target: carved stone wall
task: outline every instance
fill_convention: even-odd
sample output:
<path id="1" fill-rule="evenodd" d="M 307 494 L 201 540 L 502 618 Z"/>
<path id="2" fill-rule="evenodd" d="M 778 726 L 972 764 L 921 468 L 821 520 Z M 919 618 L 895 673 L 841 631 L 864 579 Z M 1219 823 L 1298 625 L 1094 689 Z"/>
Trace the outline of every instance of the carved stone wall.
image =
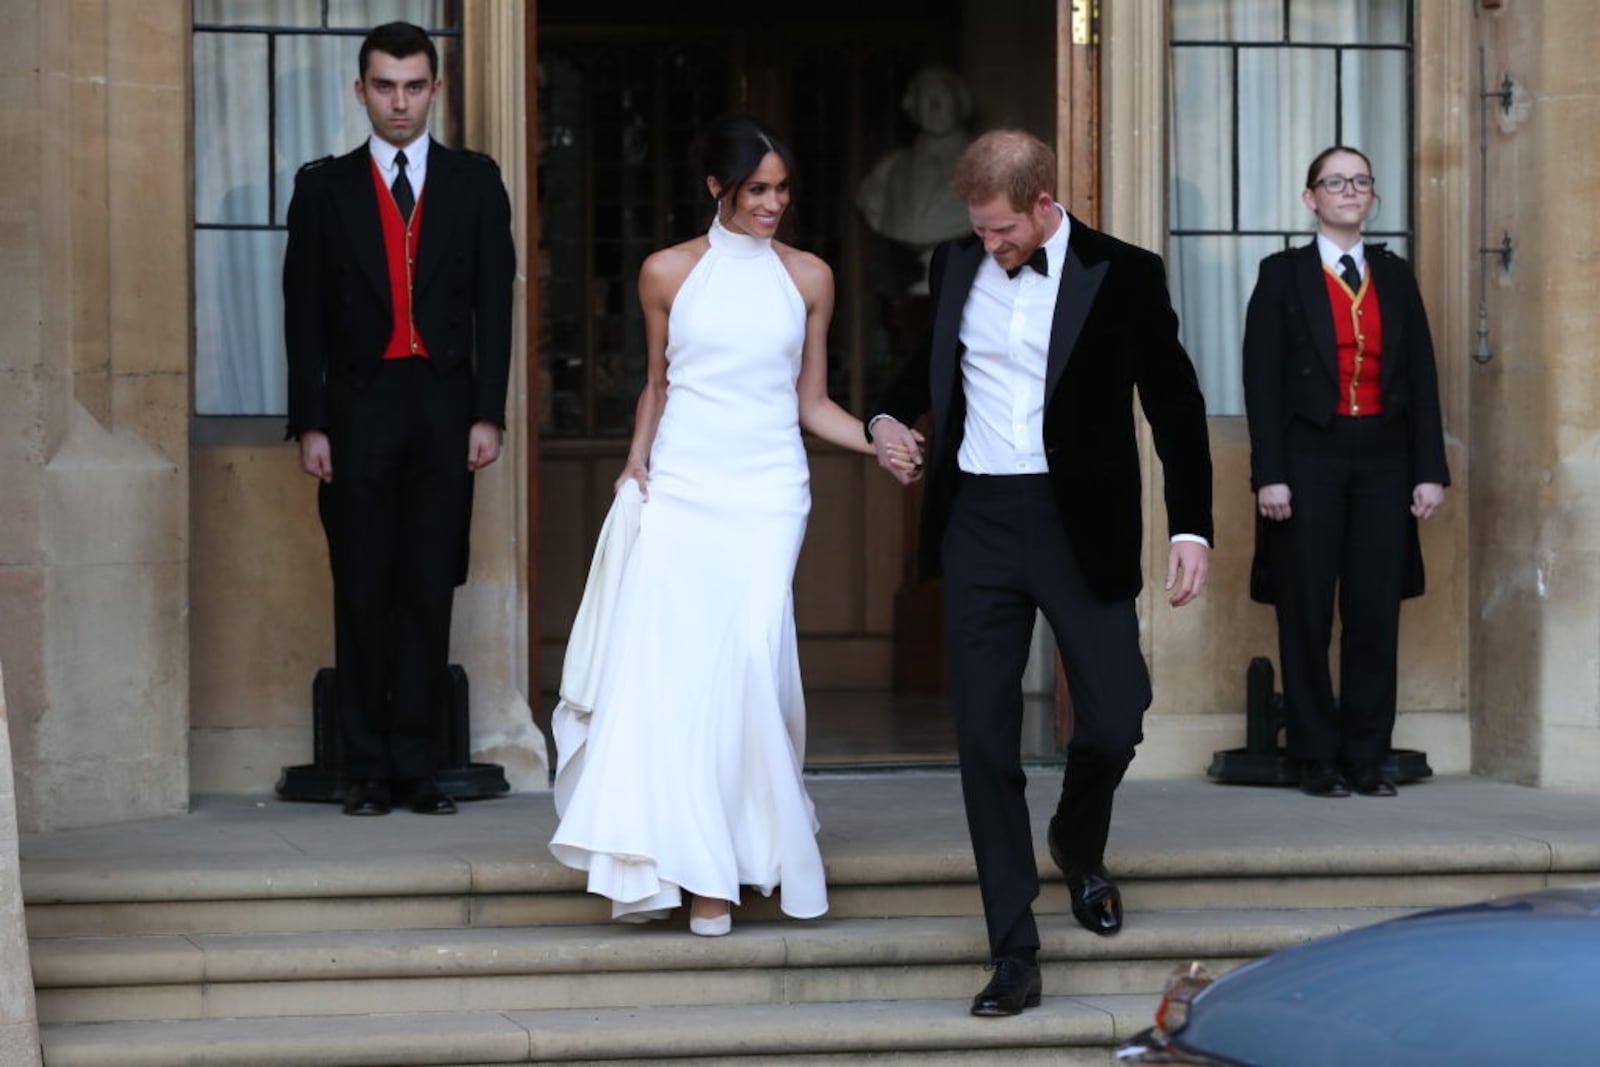
<path id="1" fill-rule="evenodd" d="M 11 0 L 0 45 L 6 102 L 0 125 L 8 166 L 0 261 L 0 477 L 7 503 L 0 518 L 0 646 L 6 649 L 19 820 L 25 829 L 62 828 L 181 812 L 188 801 L 188 412 L 190 311 L 186 153 L 188 4 L 178 0 L 130 4 L 105 0 Z"/>

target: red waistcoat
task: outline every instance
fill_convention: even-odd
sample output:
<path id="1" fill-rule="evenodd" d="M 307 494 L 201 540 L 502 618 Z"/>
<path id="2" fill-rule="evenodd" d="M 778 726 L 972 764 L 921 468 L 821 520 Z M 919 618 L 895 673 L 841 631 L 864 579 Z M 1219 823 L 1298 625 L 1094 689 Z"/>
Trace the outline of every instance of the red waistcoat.
<path id="1" fill-rule="evenodd" d="M 401 217 L 391 191 L 384 181 L 375 158 L 372 163 L 372 172 L 378 204 L 394 319 L 393 331 L 383 354 L 384 360 L 429 356 L 415 326 L 412 307 L 413 291 L 413 272 L 417 249 L 423 198 L 419 194 L 414 204 L 409 223 Z"/>
<path id="2" fill-rule="evenodd" d="M 1339 415 L 1375 415 L 1381 413 L 1382 322 L 1377 293 L 1371 283 L 1370 268 L 1358 291 L 1352 292 L 1336 271 L 1324 264 L 1325 280 L 1333 313 L 1339 378 L 1338 401 L 1334 412 Z"/>

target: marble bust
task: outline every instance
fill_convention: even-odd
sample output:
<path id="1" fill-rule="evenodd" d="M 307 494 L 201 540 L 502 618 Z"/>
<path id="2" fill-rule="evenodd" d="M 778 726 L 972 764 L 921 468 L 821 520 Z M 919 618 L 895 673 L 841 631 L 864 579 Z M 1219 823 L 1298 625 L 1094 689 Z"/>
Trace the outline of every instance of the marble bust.
<path id="1" fill-rule="evenodd" d="M 860 184 L 856 203 L 870 227 L 875 231 L 918 252 L 925 260 L 937 242 L 966 233 L 971 227 L 965 206 L 955 194 L 951 182 L 956 161 L 971 140 L 966 125 L 973 108 L 972 94 L 958 73 L 941 65 L 920 69 L 908 83 L 901 105 L 919 130 L 911 145 L 892 150 L 876 162 Z"/>

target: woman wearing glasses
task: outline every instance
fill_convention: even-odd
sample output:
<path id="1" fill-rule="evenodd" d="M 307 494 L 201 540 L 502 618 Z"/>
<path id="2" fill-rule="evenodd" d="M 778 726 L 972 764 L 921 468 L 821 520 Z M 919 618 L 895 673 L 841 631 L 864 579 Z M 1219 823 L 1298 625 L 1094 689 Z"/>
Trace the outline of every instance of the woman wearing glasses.
<path id="1" fill-rule="evenodd" d="M 1248 306 L 1243 347 L 1244 386 L 1251 444 L 1251 476 L 1258 514 L 1251 597 L 1276 605 L 1289 756 L 1299 761 L 1302 791 L 1314 796 L 1395 795 L 1395 771 L 1389 757 L 1396 707 L 1399 601 L 1423 592 L 1423 572 L 1416 520 L 1429 518 L 1441 507 L 1448 478 L 1432 342 L 1418 287 L 1407 263 L 1378 244 L 1365 245 L 1361 230 L 1378 197 L 1369 159 L 1354 148 L 1335 146 L 1313 159 L 1301 198 L 1317 219 L 1315 241 L 1265 258 Z M 1342 634 L 1337 705 L 1328 659 L 1336 592 Z"/>

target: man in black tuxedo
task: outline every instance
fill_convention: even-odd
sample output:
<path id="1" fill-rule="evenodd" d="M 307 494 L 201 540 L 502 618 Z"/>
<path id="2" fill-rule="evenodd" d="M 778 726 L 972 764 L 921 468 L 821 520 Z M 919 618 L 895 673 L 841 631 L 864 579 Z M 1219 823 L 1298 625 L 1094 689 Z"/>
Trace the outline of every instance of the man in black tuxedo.
<path id="1" fill-rule="evenodd" d="M 1210 456 L 1204 402 L 1192 365 L 1180 343 L 1159 257 L 1090 229 L 1055 203 L 1055 153 L 1031 134 L 1005 129 L 979 137 L 959 160 L 955 181 L 975 233 L 940 245 L 931 261 L 933 332 L 929 352 L 897 369 L 867 430 L 883 465 L 905 483 L 921 474 L 919 439 L 909 428 L 926 410 L 932 413 L 918 564 L 924 578 L 942 574 L 945 629 L 964 795 L 994 965 L 993 977 L 971 1006 L 976 1015 L 1013 1015 L 1039 1001 L 1038 934 L 1031 908 L 1039 886 L 1020 758 L 1021 684 L 1037 610 L 1045 613 L 1061 652 L 1076 717 L 1060 799 L 1047 833 L 1050 853 L 1064 874 L 1074 917 L 1097 935 L 1115 934 L 1122 925 L 1120 894 L 1103 866 L 1114 792 L 1133 756 L 1152 689 L 1139 643 L 1134 599 L 1141 588 L 1141 481 L 1133 408 L 1135 386 L 1163 465 L 1171 547 L 1166 582 L 1172 606 L 1188 603 L 1204 588 L 1212 533 Z"/>
<path id="2" fill-rule="evenodd" d="M 396 793 L 418 813 L 451 814 L 456 807 L 435 780 L 454 587 L 464 579 L 473 472 L 495 461 L 501 448 L 510 352 L 514 254 L 508 197 L 492 159 L 432 142 L 427 129 L 428 110 L 441 85 L 436 49 L 423 30 L 405 22 L 375 27 L 362 44 L 355 93 L 369 114 L 373 135 L 355 151 L 301 167 L 289 211 L 284 282 L 290 436 L 299 438 L 302 469 L 319 479 L 319 508 L 329 547 L 335 598 L 337 704 L 351 785 L 343 810 L 350 815 L 380 815 L 389 812 Z"/>

